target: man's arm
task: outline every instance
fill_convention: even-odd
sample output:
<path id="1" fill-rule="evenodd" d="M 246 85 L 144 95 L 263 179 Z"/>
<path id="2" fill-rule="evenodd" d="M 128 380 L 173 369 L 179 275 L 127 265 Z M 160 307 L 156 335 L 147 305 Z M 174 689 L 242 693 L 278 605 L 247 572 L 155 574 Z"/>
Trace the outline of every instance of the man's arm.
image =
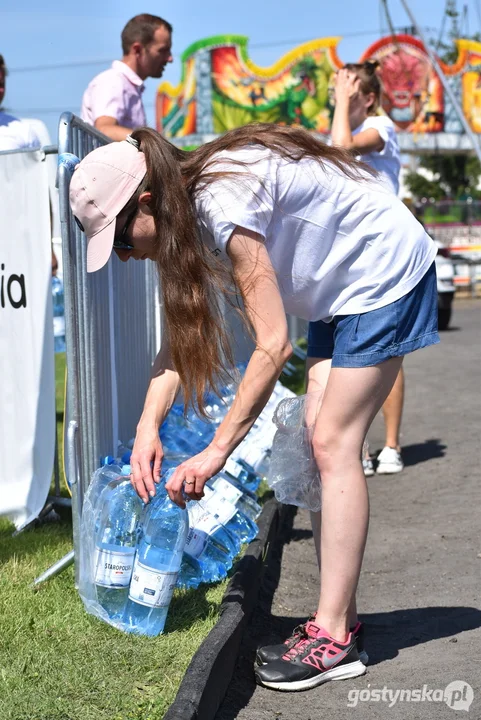
<path id="1" fill-rule="evenodd" d="M 95 119 L 95 128 L 114 141 L 123 141 L 132 131 L 132 129 L 120 125 L 114 117 L 105 115 Z"/>

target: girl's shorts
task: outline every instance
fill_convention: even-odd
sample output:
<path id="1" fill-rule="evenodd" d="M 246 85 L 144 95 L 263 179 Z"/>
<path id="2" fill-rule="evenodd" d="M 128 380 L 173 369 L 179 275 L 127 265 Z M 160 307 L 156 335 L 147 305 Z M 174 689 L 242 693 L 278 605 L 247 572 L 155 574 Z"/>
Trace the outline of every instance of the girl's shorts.
<path id="1" fill-rule="evenodd" d="M 423 278 L 409 293 L 387 306 L 361 314 L 343 315 L 335 316 L 330 323 L 319 321 L 309 323 L 308 346 L 308 357 L 325 358 L 332 358 L 332 367 L 365 367 L 377 365 L 391 358 L 401 356 L 414 351 L 440 342 L 437 330 L 437 290 L 435 264 L 434 262 Z"/>

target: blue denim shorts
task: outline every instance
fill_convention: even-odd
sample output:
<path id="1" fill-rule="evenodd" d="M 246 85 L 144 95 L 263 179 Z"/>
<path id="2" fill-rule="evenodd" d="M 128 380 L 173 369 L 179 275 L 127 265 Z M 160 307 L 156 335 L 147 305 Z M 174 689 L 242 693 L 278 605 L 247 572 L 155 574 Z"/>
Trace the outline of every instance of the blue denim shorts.
<path id="1" fill-rule="evenodd" d="M 423 278 L 409 293 L 387 306 L 361 314 L 343 315 L 335 316 L 331 322 L 316 321 L 309 324 L 308 345 L 308 357 L 325 358 L 332 358 L 332 367 L 365 367 L 377 365 L 391 358 L 401 356 L 414 351 L 440 342 L 437 330 L 437 293 L 435 263 L 434 262 Z"/>

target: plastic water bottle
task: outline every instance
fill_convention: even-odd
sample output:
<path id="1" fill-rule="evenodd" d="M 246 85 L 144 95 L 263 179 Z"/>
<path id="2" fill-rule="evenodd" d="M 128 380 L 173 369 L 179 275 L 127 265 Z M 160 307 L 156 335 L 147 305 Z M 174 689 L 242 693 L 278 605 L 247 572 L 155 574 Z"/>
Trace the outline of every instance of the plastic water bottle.
<path id="1" fill-rule="evenodd" d="M 205 443 L 201 442 L 201 438 L 193 433 L 185 426 L 176 426 L 172 424 L 168 424 L 164 423 L 161 427 L 160 432 L 160 438 L 163 444 L 170 453 L 175 454 L 183 454 L 189 456 L 196 454 L 205 448 Z"/>
<path id="2" fill-rule="evenodd" d="M 252 493 L 256 493 L 261 481 L 261 477 L 250 467 L 241 460 L 229 457 L 224 465 L 223 472 L 234 479 L 238 481 L 241 485 Z"/>
<path id="3" fill-rule="evenodd" d="M 94 576 L 98 601 L 111 619 L 117 619 L 122 615 L 128 595 L 138 537 L 139 523 L 142 510 L 142 502 L 128 480 L 121 476 L 109 482 L 102 492 L 97 502 L 100 514 L 96 523 L 95 571 Z"/>
<path id="4" fill-rule="evenodd" d="M 235 543 L 235 549 L 234 556 L 238 554 L 243 543 L 248 542 L 251 537 L 252 531 L 252 521 L 245 517 L 237 507 L 218 491 L 206 484 L 204 487 L 204 497 L 199 502 L 202 508 L 207 509 L 216 520 L 221 523 Z"/>
<path id="5" fill-rule="evenodd" d="M 62 280 L 56 276 L 52 276 L 52 283 L 53 316 L 54 341 L 54 349 L 56 353 L 65 352 L 66 348 L 65 337 L 64 297 L 64 290 Z"/>
<path id="6" fill-rule="evenodd" d="M 218 491 L 230 501 L 235 504 L 242 513 L 254 522 L 261 513 L 261 507 L 250 493 L 246 492 L 239 483 L 232 478 L 225 474 L 220 473 L 209 481 L 209 486 Z"/>
<path id="7" fill-rule="evenodd" d="M 196 588 L 202 582 L 210 583 L 219 581 L 224 578 L 231 567 L 233 559 L 237 553 L 237 544 L 218 519 L 198 502 L 192 501 L 187 504 L 189 519 L 189 531 L 184 549 L 184 555 L 178 581 L 179 587 Z"/>
<path id="8" fill-rule="evenodd" d="M 176 584 L 188 531 L 188 515 L 186 510 L 182 509 L 171 501 L 165 489 L 165 484 L 159 484 L 155 496 L 149 504 L 143 524 L 143 533 L 136 554 L 127 603 L 123 617 L 125 631 L 157 637 L 163 631 L 174 588 Z M 165 482 L 169 476 L 168 472 L 164 477 Z"/>

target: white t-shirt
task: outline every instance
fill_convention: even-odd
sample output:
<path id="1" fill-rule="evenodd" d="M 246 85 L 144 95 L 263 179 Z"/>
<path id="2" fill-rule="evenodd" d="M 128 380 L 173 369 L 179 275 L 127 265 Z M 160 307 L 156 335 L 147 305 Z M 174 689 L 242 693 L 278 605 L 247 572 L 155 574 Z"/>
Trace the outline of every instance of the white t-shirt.
<path id="1" fill-rule="evenodd" d="M 21 120 L 0 110 L 0 151 L 4 151 L 31 148 L 37 148 L 41 146 L 40 140 L 29 122 L 25 120 Z"/>
<path id="2" fill-rule="evenodd" d="M 365 121 L 352 132 L 353 136 L 365 130 L 373 128 L 378 131 L 381 138 L 384 142 L 383 150 L 364 154 L 359 158 L 378 171 L 397 196 L 399 189 L 399 175 L 401 166 L 399 145 L 394 125 L 390 118 L 386 116 L 369 116 Z"/>
<path id="3" fill-rule="evenodd" d="M 198 192 L 196 203 L 201 236 L 213 253 L 225 259 L 227 244 L 236 226 L 244 227 L 262 235 L 277 277 L 286 312 L 311 321 L 322 320 L 328 321 L 335 315 L 361 313 L 388 305 L 408 293 L 420 281 L 434 260 L 436 249 L 432 240 L 405 205 L 378 180 L 368 178 L 353 180 L 329 163 L 307 158 L 299 162 L 292 162 L 262 148 L 251 146 L 239 150 L 220 153 L 213 169 L 245 174 L 239 176 L 220 179 Z M 246 170 L 230 162 L 228 158 L 251 163 Z"/>

